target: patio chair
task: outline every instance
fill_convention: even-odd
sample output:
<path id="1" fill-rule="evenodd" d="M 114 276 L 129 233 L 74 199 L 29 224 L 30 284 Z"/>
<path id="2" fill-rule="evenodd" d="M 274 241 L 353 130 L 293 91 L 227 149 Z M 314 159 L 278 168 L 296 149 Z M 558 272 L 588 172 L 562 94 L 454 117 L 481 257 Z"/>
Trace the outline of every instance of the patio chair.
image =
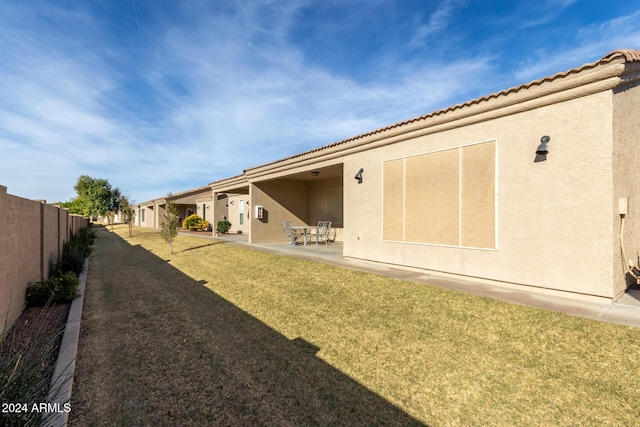
<path id="1" fill-rule="evenodd" d="M 319 241 L 320 242 L 324 242 L 326 246 L 331 238 L 331 229 L 332 221 L 319 221 L 314 233 L 311 234 L 311 238 L 315 240 L 317 245 Z"/>
<path id="2" fill-rule="evenodd" d="M 301 236 L 300 235 L 296 230 L 292 229 L 293 223 L 289 221 L 281 221 L 281 225 L 283 230 L 285 234 L 290 240 L 289 245 L 298 245 L 297 238 Z"/>

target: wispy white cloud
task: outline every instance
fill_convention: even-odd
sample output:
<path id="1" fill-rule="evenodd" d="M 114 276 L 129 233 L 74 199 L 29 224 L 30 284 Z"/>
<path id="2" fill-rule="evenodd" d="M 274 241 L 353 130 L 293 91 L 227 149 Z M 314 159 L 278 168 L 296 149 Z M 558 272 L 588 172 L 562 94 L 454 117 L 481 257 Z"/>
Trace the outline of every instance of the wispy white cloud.
<path id="1" fill-rule="evenodd" d="M 425 55 L 416 48 L 436 36 L 446 53 L 450 37 L 443 37 L 468 4 L 457 0 L 442 1 L 436 9 L 422 11 L 430 18 L 417 29 L 407 24 L 402 43 L 357 54 L 375 64 L 365 80 L 349 70 L 315 60 L 316 47 L 297 41 L 299 22 L 321 5 L 330 12 L 332 4 L 307 1 L 170 2 L 139 0 L 123 0 L 116 4 L 60 4 L 34 1 L 0 9 L 0 50 L 4 64 L 0 71 L 0 184 L 24 197 L 58 200 L 72 198 L 75 179 L 83 174 L 106 178 L 139 202 L 238 174 L 243 170 L 442 108 L 487 93 L 489 86 L 543 76 L 599 57 L 608 45 L 640 46 L 637 14 L 582 29 L 578 36 L 590 41 L 557 48 L 548 47 L 522 57 L 520 71 L 500 70 L 501 54 L 496 50 L 482 50 L 472 43 L 456 55 Z M 326 24 L 355 37 L 367 22 L 362 12 L 364 5 L 381 13 L 396 3 L 380 0 L 375 3 L 352 0 L 349 20 L 327 19 Z M 324 21 L 312 26 L 327 31 Z M 573 1 L 565 0 L 559 7 L 568 8 Z"/>
<path id="2" fill-rule="evenodd" d="M 458 0 L 443 0 L 439 5 L 437 9 L 430 15 L 429 19 L 426 23 L 419 26 L 409 43 L 409 47 L 413 48 L 418 47 L 423 45 L 429 36 L 445 31 L 450 22 L 452 16 L 459 7 L 464 4 L 464 1 Z"/>
<path id="3" fill-rule="evenodd" d="M 536 2 L 532 6 L 535 11 L 535 16 L 531 18 L 524 20 L 519 26 L 524 29 L 537 27 L 554 21 L 568 8 L 572 6 L 580 0 L 545 0 L 547 1 Z"/>
<path id="4" fill-rule="evenodd" d="M 575 42 L 571 45 L 551 45 L 539 48 L 528 57 L 514 72 L 515 81 L 525 82 L 533 80 L 572 68 L 597 60 L 609 52 L 618 49 L 629 48 L 636 49 L 640 47 L 640 11 L 629 15 L 623 16 L 581 28 L 575 35 Z"/>

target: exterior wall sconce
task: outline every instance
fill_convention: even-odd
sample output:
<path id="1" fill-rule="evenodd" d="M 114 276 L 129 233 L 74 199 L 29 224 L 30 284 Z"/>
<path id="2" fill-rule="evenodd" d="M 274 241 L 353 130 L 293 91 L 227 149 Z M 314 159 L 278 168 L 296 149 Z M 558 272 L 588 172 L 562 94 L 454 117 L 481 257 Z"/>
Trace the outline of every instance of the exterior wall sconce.
<path id="1" fill-rule="evenodd" d="M 547 143 L 548 144 L 550 140 L 549 136 L 546 135 L 541 138 L 541 142 L 539 146 L 537 147 L 536 152 L 536 157 L 534 161 L 534 162 L 538 162 L 545 161 L 547 157 L 548 152 L 549 152 Z"/>
<path id="2" fill-rule="evenodd" d="M 358 184 L 361 184 L 363 182 L 363 178 L 362 173 L 363 175 L 364 170 L 362 167 L 357 173 L 354 178 L 357 180 L 358 180 Z"/>
<path id="3" fill-rule="evenodd" d="M 538 147 L 536 151 L 536 154 L 547 154 L 548 152 L 548 147 L 547 145 L 550 140 L 550 137 L 545 135 L 541 139 L 541 143 Z"/>
<path id="4" fill-rule="evenodd" d="M 311 175 L 315 177 L 319 176 L 320 172 L 318 171 L 313 171 L 312 170 Z"/>

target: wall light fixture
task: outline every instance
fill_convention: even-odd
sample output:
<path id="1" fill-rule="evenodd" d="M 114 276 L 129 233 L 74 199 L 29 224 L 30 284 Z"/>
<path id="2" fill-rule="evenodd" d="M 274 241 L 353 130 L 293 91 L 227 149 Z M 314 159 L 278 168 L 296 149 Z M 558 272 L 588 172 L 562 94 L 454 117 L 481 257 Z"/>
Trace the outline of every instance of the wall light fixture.
<path id="1" fill-rule="evenodd" d="M 547 143 L 548 144 L 550 140 L 549 136 L 546 135 L 541 138 L 541 142 L 539 146 L 537 147 L 536 152 L 536 156 L 534 162 L 541 162 L 546 160 L 547 159 L 547 155 L 549 151 Z"/>
<path id="2" fill-rule="evenodd" d="M 537 147 L 536 154 L 545 155 L 549 152 L 547 143 L 548 144 L 550 140 L 550 137 L 545 135 L 541 139 L 541 144 Z"/>

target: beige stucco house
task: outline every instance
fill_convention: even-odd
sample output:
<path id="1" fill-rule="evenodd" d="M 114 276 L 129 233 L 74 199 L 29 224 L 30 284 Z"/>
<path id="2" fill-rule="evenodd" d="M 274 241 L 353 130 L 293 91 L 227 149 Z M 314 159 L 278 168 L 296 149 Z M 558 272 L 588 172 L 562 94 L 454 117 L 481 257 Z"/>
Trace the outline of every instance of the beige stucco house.
<path id="1" fill-rule="evenodd" d="M 635 283 L 640 254 L 640 51 L 619 49 L 594 62 L 567 71 L 247 170 L 240 174 L 171 197 L 185 206 L 204 209 L 215 230 L 215 222 L 227 218 L 232 224 L 231 232 L 249 234 L 249 243 L 288 242 L 279 224 L 284 220 L 311 226 L 322 220 L 332 221 L 335 240 L 341 243 L 345 257 L 407 267 L 450 276 L 577 297 L 616 299 Z M 137 206 L 137 225 L 157 227 L 166 197 Z"/>
<path id="2" fill-rule="evenodd" d="M 219 205 L 214 205 L 214 218 L 227 216 L 237 226 L 242 214 L 242 229 L 252 243 L 286 241 L 279 222 L 287 219 L 301 225 L 312 225 L 321 220 L 331 220 L 346 257 L 410 267 L 470 279 L 535 288 L 544 291 L 616 299 L 636 280 L 627 271 L 639 262 L 640 239 L 640 51 L 622 50 L 610 53 L 598 61 L 548 77 L 244 171 L 242 175 L 210 183 L 213 201 L 228 194 L 229 208 L 222 216 Z M 263 218 L 256 217 L 256 208 L 262 208 Z M 543 136 L 548 143 L 539 149 Z M 361 180 L 353 178 L 361 171 Z"/>
<path id="3" fill-rule="evenodd" d="M 134 225 L 142 227 L 153 228 L 160 228 L 165 210 L 166 203 L 170 201 L 174 202 L 178 210 L 178 215 L 181 221 L 192 214 L 197 214 L 210 222 L 213 214 L 213 203 L 211 191 L 209 186 L 205 186 L 192 189 L 152 200 L 133 206 L 134 214 Z"/>

